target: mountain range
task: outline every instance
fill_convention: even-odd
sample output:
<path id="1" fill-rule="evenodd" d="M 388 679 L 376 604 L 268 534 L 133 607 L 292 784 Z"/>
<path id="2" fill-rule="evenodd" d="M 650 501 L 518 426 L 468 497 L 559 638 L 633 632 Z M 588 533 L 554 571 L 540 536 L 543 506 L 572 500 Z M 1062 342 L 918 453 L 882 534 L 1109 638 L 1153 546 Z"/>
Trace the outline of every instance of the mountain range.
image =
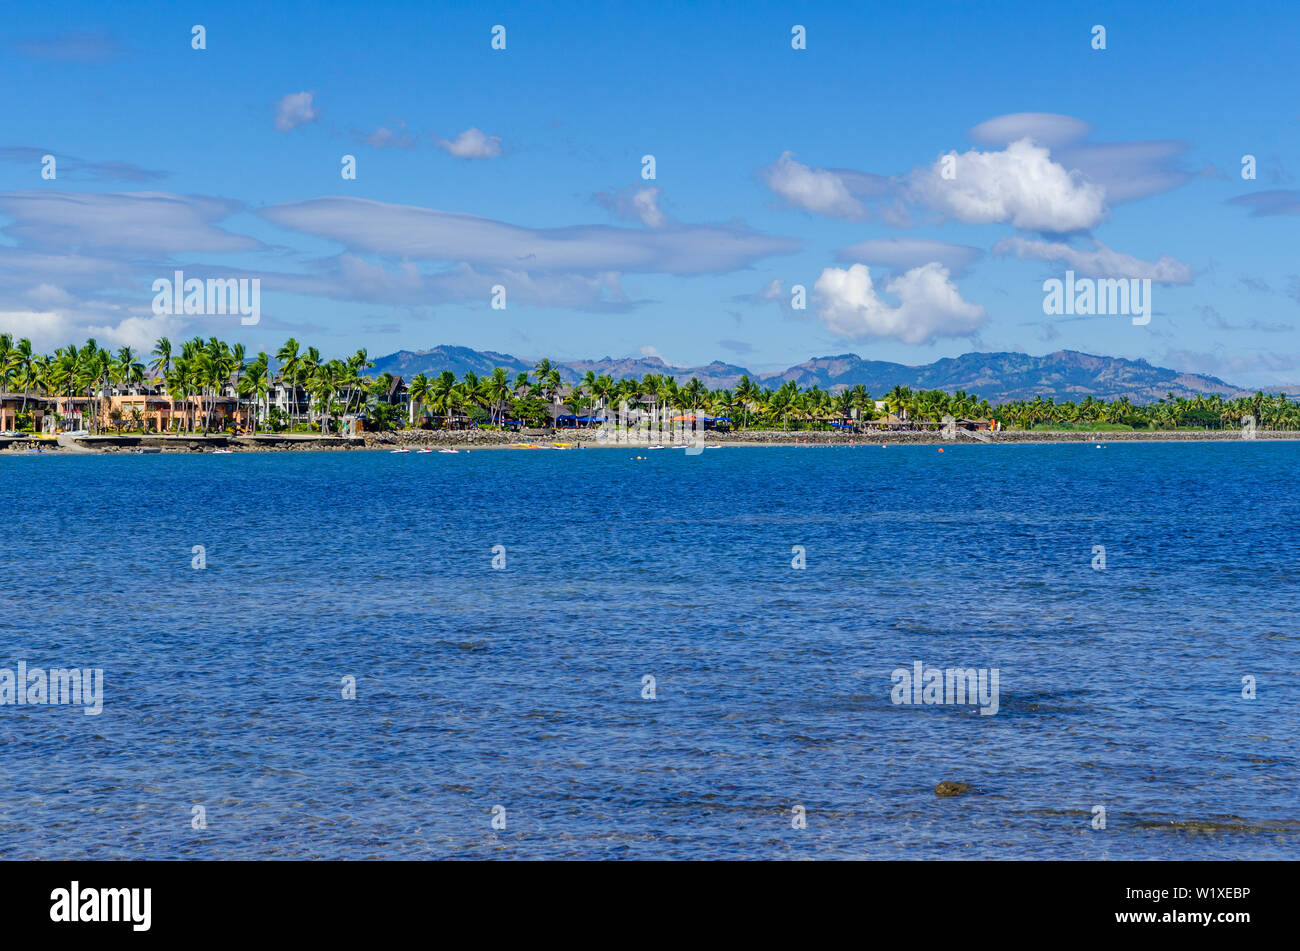
<path id="1" fill-rule="evenodd" d="M 732 388 L 743 374 L 759 385 L 774 388 L 791 379 L 802 388 L 818 386 L 833 393 L 860 384 L 877 397 L 900 385 L 918 389 L 963 390 L 995 403 L 1038 397 L 1080 401 L 1088 396 L 1109 401 L 1127 396 L 1133 403 L 1150 403 L 1172 393 L 1176 398 L 1215 393 L 1230 398 L 1254 394 L 1215 377 L 1155 366 L 1143 360 L 1132 360 L 1063 350 L 1040 356 L 1008 352 L 983 353 L 973 352 L 919 366 L 864 359 L 856 354 L 817 357 L 775 373 L 754 373 L 744 367 L 718 361 L 694 367 L 672 367 L 657 357 L 617 358 L 606 357 L 596 360 L 553 361 L 565 383 L 576 383 L 589 371 L 616 379 L 651 374 L 670 376 L 682 384 L 695 376 L 710 389 Z M 417 374 L 435 375 L 447 370 L 459 377 L 468 371 L 488 377 L 496 367 L 504 367 L 511 376 L 532 371 L 536 363 L 499 352 L 444 345 L 421 351 L 403 350 L 374 359 L 374 373 L 388 372 L 409 380 Z M 1270 387 L 1270 392 L 1300 394 L 1300 386 Z"/>

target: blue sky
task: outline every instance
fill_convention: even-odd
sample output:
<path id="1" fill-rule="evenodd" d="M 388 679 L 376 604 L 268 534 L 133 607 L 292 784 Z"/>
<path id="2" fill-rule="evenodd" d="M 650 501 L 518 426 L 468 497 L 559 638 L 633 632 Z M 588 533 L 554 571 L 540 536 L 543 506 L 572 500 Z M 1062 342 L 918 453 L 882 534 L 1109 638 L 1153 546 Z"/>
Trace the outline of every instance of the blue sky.
<path id="1" fill-rule="evenodd" d="M 5 119 L 0 136 L 0 327 L 47 349 L 85 337 L 147 349 L 157 336 L 217 335 L 272 352 L 290 334 L 333 355 L 365 346 L 374 355 L 447 343 L 555 359 L 656 354 L 677 365 L 723 359 L 763 371 L 838 352 L 916 364 L 973 350 L 1083 351 L 1136 358 L 1254 386 L 1300 382 L 1300 269 L 1295 250 L 1300 211 L 1300 110 L 1294 66 L 1300 15 L 1293 4 L 757 4 L 572 4 L 180 5 L 41 4 L 5 18 Z M 153 314 L 151 282 L 180 268 L 190 277 L 251 276 L 262 280 L 262 322 Z M 1142 327 L 1121 316 L 1045 316 L 1043 282 L 1069 269 L 1080 276 L 1152 278 L 1153 319 Z M 342 155 L 356 156 L 356 180 L 340 177 Z M 206 27 L 206 50 L 191 49 L 192 25 Z M 57 178 L 41 178 L 42 155 L 56 156 Z M 806 27 L 806 50 L 791 49 L 793 25 Z M 952 182 L 937 172 L 947 153 L 957 156 Z M 791 307 L 792 286 L 807 288 L 807 309 Z M 507 289 L 504 311 L 488 304 L 495 284 Z M 506 27 L 506 50 L 490 48 L 495 24 Z M 1258 177 L 1242 180 L 1242 157 L 1255 156 Z M 1106 27 L 1106 50 L 1092 49 L 1094 25 Z M 644 154 L 655 156 L 656 179 L 641 178 Z"/>

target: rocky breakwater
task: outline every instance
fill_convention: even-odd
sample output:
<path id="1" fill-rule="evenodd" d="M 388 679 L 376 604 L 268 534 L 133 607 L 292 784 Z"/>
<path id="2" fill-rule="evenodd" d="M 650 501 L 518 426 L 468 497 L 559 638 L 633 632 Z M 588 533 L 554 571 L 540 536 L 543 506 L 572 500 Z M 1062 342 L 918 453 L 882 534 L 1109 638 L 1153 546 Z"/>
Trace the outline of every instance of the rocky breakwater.
<path id="1" fill-rule="evenodd" d="M 484 446 L 505 446 L 512 442 L 523 441 L 522 437 L 514 433 L 488 430 L 405 430 L 395 432 L 367 433 L 362 437 L 365 447 L 371 449 L 390 449 L 402 446 Z"/>

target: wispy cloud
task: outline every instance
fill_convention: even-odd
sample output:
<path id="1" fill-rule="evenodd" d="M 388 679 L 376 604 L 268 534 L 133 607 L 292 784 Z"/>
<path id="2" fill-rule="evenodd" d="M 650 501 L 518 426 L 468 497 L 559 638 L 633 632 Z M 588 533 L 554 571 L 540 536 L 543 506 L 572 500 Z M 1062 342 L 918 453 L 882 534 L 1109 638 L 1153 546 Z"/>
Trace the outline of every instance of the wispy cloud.
<path id="1" fill-rule="evenodd" d="M 95 181 L 120 181 L 141 183 L 166 178 L 170 173 L 146 169 L 131 163 L 116 161 L 87 161 L 55 150 L 23 146 L 0 147 L 0 159 L 17 163 L 30 163 L 34 171 L 38 170 L 45 155 L 54 155 L 59 178 L 83 178 Z"/>
<path id="2" fill-rule="evenodd" d="M 30 57 L 64 62 L 93 64 L 106 62 L 127 56 L 129 49 L 109 33 L 99 31 L 66 31 L 47 38 L 15 41 L 12 46 L 19 52 Z"/>
<path id="3" fill-rule="evenodd" d="M 653 186 L 629 186 L 617 191 L 603 191 L 595 193 L 594 198 L 599 204 L 620 220 L 636 220 L 651 228 L 661 228 L 668 224 L 668 217 L 659 206 L 660 188 Z"/>
<path id="4" fill-rule="evenodd" d="M 593 225 L 552 228 L 529 228 L 471 215 L 353 198 L 329 197 L 276 205 L 261 211 L 261 216 L 281 227 L 335 241 L 355 253 L 384 255 L 395 259 L 469 263 L 477 267 L 516 268 L 529 271 L 594 273 L 604 271 L 687 274 L 721 273 L 744 268 L 765 257 L 796 252 L 802 245 L 793 239 L 771 236 L 737 226 L 679 225 L 656 229 L 638 229 Z"/>
<path id="5" fill-rule="evenodd" d="M 1157 283 L 1170 285 L 1191 284 L 1195 274 L 1189 266 L 1167 255 L 1163 255 L 1155 262 L 1150 262 L 1116 251 L 1093 239 L 1091 249 L 1076 248 L 1066 243 L 1033 241 L 1018 237 L 1008 237 L 998 242 L 992 250 L 995 255 L 1012 254 L 1019 258 L 1061 263 L 1090 277 L 1103 278 L 1149 279 Z"/>
<path id="6" fill-rule="evenodd" d="M 1258 217 L 1282 215 L 1300 215 L 1300 190 L 1274 189 L 1248 194 L 1229 199 L 1227 203 L 1250 209 L 1250 217 Z"/>
<path id="7" fill-rule="evenodd" d="M 387 148 L 410 149 L 415 148 L 417 144 L 416 138 L 408 134 L 406 123 L 401 120 L 396 120 L 394 124 L 397 128 L 391 129 L 383 125 L 368 134 L 354 133 L 354 137 L 374 148 Z"/>
<path id="8" fill-rule="evenodd" d="M 15 220 L 0 229 L 4 234 L 26 246 L 56 253 L 83 252 L 109 252 L 112 256 L 149 254 L 164 255 L 189 252 L 238 252 L 262 248 L 261 241 L 217 227 L 216 223 L 240 210 L 241 204 L 221 199 L 153 192 L 103 194 L 61 191 L 27 190 L 0 194 L 0 213 Z"/>
<path id="9" fill-rule="evenodd" d="M 843 262 L 858 262 L 870 265 L 878 265 L 897 271 L 903 271 L 932 262 L 939 262 L 955 276 L 963 276 L 976 261 L 983 257 L 984 251 L 975 247 L 915 238 L 890 238 L 864 241 L 837 252 L 836 258 Z"/>

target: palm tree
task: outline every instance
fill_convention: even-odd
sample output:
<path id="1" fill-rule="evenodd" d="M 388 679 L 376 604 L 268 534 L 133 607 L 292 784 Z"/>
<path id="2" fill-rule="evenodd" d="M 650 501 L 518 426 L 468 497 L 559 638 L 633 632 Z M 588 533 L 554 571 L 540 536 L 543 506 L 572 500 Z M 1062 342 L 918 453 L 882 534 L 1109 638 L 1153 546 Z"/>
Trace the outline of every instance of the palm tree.
<path id="1" fill-rule="evenodd" d="M 35 380 L 35 370 L 36 366 L 31 341 L 27 338 L 20 338 L 14 346 L 8 361 L 10 365 L 24 384 L 24 395 L 21 413 L 26 413 L 28 398 L 32 384 Z"/>
<path id="2" fill-rule="evenodd" d="M 605 410 L 614 391 L 615 384 L 611 377 L 607 375 L 602 375 L 597 377 L 592 386 L 592 393 L 600 400 L 600 411 L 602 416 L 606 415 Z"/>
<path id="3" fill-rule="evenodd" d="M 553 365 L 549 359 L 541 359 L 534 368 L 534 374 L 537 389 L 548 404 L 552 403 L 555 390 L 559 385 L 560 380 L 558 371 Z"/>
<path id="4" fill-rule="evenodd" d="M 910 388 L 903 386 L 896 386 L 883 398 L 888 410 L 901 418 L 905 418 L 909 415 L 909 411 L 912 407 L 914 397 Z"/>
<path id="5" fill-rule="evenodd" d="M 264 352 L 259 352 L 256 358 L 249 364 L 245 373 L 236 381 L 236 390 L 241 398 L 249 400 L 253 403 L 252 432 L 257 433 L 263 400 L 269 400 L 270 380 L 269 356 Z"/>
<path id="6" fill-rule="evenodd" d="M 149 372 L 156 378 L 164 378 L 171 369 L 172 353 L 172 345 L 167 337 L 161 337 L 156 342 L 152 355 L 154 359 L 149 366 Z"/>
<path id="7" fill-rule="evenodd" d="M 436 413 L 440 412 L 444 419 L 444 428 L 446 428 L 454 411 L 458 397 L 457 385 L 455 375 L 450 371 L 444 371 L 431 383 L 429 398 L 431 406 Z"/>
<path id="8" fill-rule="evenodd" d="M 501 367 L 496 367 L 491 377 L 484 381 L 483 388 L 484 397 L 489 401 L 492 408 L 491 416 L 493 423 L 501 423 L 504 419 L 504 408 L 510 393 L 510 388 L 507 371 Z"/>
<path id="9" fill-rule="evenodd" d="M 413 378 L 408 388 L 409 414 L 409 422 L 412 427 L 415 423 L 416 407 L 420 408 L 422 416 L 424 406 L 432 398 L 431 383 L 424 373 L 420 373 Z"/>
<path id="10" fill-rule="evenodd" d="M 366 379 L 363 374 L 364 370 L 374 367 L 374 363 L 369 361 L 367 350 L 363 348 L 357 350 L 346 362 L 347 371 L 344 381 L 347 387 L 348 391 L 344 406 L 344 413 L 351 412 L 351 406 L 353 395 L 363 392 Z"/>
<path id="11" fill-rule="evenodd" d="M 281 382 L 287 393 L 287 408 L 289 412 L 292 428 L 292 421 L 295 415 L 294 411 L 297 406 L 297 392 L 298 384 L 303 372 L 303 366 L 299 351 L 299 342 L 294 338 L 289 338 L 276 353 L 276 358 L 280 363 L 280 376 Z"/>
<path id="12" fill-rule="evenodd" d="M 15 368 L 10 361 L 13 355 L 13 339 L 9 333 L 0 334 L 0 392 L 8 391 L 11 379 L 15 372 Z"/>
<path id="13" fill-rule="evenodd" d="M 117 382 L 127 384 L 139 384 L 143 382 L 146 370 L 144 364 L 138 361 L 135 354 L 129 346 L 124 346 L 118 350 L 114 371 L 114 377 Z"/>

